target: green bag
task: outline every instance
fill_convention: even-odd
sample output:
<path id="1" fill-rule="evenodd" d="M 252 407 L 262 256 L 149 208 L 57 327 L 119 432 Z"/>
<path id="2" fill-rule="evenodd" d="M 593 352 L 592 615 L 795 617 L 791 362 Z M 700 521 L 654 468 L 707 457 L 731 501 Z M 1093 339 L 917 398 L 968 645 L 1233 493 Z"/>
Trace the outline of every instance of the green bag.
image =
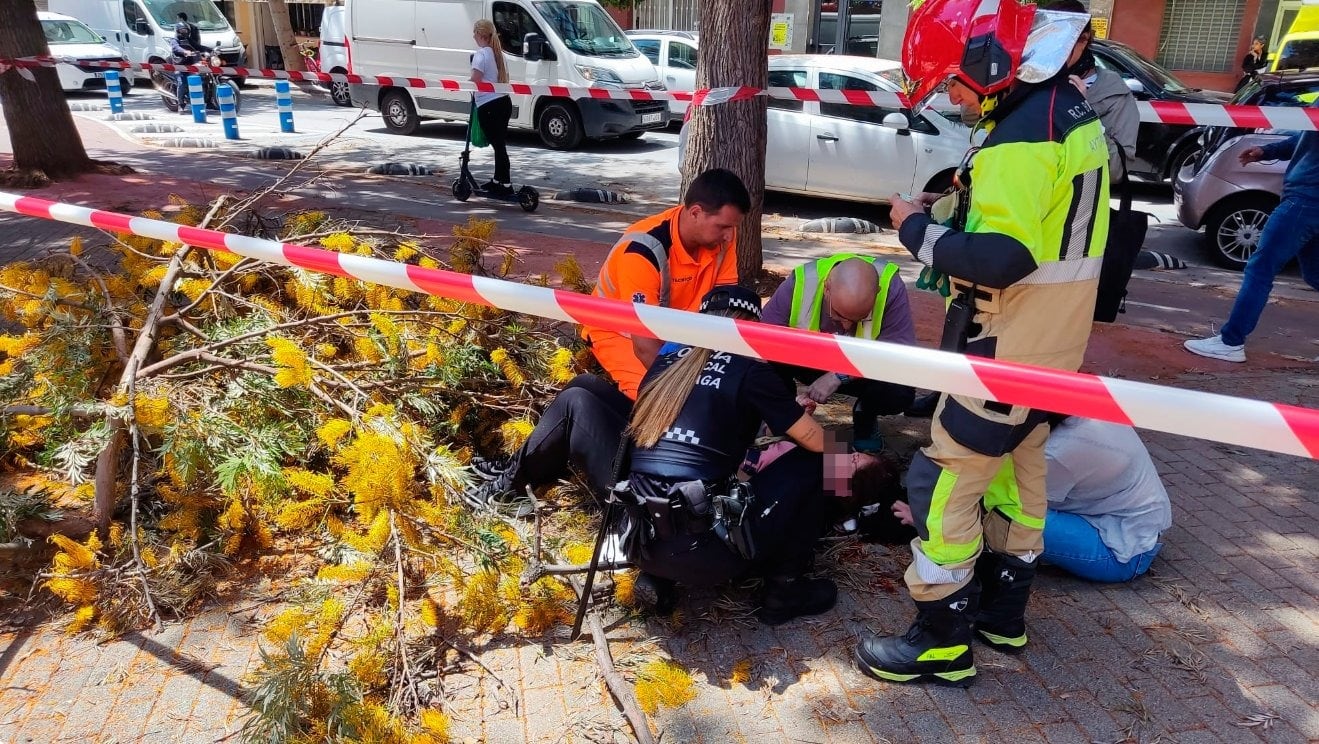
<path id="1" fill-rule="evenodd" d="M 477 108 L 474 103 L 471 110 L 469 121 L 470 129 L 470 142 L 473 147 L 482 148 L 489 146 L 489 143 L 480 125 L 479 118 L 477 114 Z"/>

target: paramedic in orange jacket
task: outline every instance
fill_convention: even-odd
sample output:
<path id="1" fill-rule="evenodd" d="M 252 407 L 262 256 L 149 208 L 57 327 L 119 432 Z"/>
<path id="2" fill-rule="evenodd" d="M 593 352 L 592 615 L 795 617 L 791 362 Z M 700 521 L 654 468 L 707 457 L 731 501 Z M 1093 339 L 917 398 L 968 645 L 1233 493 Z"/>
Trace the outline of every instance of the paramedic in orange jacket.
<path id="1" fill-rule="evenodd" d="M 700 174 L 689 186 L 683 204 L 633 224 L 611 250 L 602 267 L 593 293 L 597 296 L 697 312 L 702 297 L 716 285 L 737 284 L 736 227 L 751 208 L 749 192 L 738 176 L 726 169 L 711 169 Z M 583 325 L 582 333 L 602 367 L 629 398 L 636 399 L 641 379 L 657 355 L 663 341 L 647 337 L 635 336 Z"/>

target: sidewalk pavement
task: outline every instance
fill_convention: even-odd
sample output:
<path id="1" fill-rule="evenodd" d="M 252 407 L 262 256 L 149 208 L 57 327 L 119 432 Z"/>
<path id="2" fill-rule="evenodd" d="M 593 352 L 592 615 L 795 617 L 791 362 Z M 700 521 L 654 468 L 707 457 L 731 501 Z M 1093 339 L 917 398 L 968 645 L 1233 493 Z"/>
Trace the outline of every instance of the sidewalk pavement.
<path id="1" fill-rule="evenodd" d="M 907 549 L 855 544 L 834 547 L 850 567 L 837 609 L 816 619 L 766 629 L 745 615 L 749 595 L 734 590 L 731 602 L 709 593 L 687 598 L 682 627 L 656 620 L 619 619 L 610 629 L 615 655 L 624 667 L 656 642 L 695 675 L 697 698 L 682 709 L 663 709 L 653 720 L 665 741 L 946 742 L 1299 742 L 1319 740 L 1319 579 L 1314 570 L 1319 554 L 1319 463 L 1161 434 L 1144 434 L 1173 500 L 1174 524 L 1149 575 L 1128 585 L 1095 585 L 1043 568 L 1029 609 L 1031 644 L 1020 658 L 978 648 L 979 680 L 969 690 L 881 685 L 859 674 L 849 658 L 852 641 L 862 629 L 900 633 L 912 617 L 900 583 Z M 0 631 L 0 742 L 207 742 L 231 739 L 239 727 L 246 676 L 258 661 L 256 623 L 280 609 L 258 594 L 231 598 L 159 633 L 134 633 L 103 646 L 86 637 L 65 637 L 56 623 Z M 472 664 L 444 679 L 457 741 L 530 742 L 626 740 L 626 728 L 596 675 L 588 641 L 500 638 L 478 652 L 483 663 L 518 693 L 518 711 L 498 683 Z M 1224 393 L 1247 387 L 1270 399 L 1319 407 L 1319 382 L 1311 374 L 1248 372 L 1178 378 L 1178 385 Z M 907 449 L 924 437 L 925 423 L 898 418 L 886 424 L 888 438 Z M 752 673 L 745 683 L 730 683 L 736 662 L 750 660 Z"/>
<path id="2" fill-rule="evenodd" d="M 899 633 L 912 617 L 900 583 L 906 548 L 840 545 L 847 582 L 836 610 L 821 617 L 768 630 L 746 616 L 745 594 L 734 591 L 732 603 L 706 593 L 686 599 L 684 625 L 622 618 L 610 626 L 615 654 L 625 666 L 656 642 L 696 676 L 698 697 L 684 708 L 662 711 L 654 720 L 665 741 L 950 742 L 1299 742 L 1319 740 L 1319 563 L 1319 462 L 1155 433 L 1144 434 L 1174 501 L 1174 524 L 1149 575 L 1129 585 L 1100 587 L 1045 568 L 1030 607 L 1031 645 L 1022 657 L 1010 657 L 979 649 L 980 680 L 968 691 L 880 685 L 854 671 L 849 648 L 861 629 Z M 256 624 L 279 609 L 256 592 L 214 604 L 187 621 L 101 645 L 85 637 L 65 637 L 56 623 L 0 630 L 0 742 L 199 742 L 233 740 L 243 708 L 241 696 L 258 658 Z M 498 742 L 609 741 L 627 730 L 596 676 L 588 644 L 500 637 L 478 652 L 482 662 L 518 692 L 516 713 L 499 684 L 473 664 L 445 678 L 445 689 L 457 739 Z M 1243 367 L 1190 358 L 1158 315 L 1097 329 L 1087 370 L 1319 408 L 1319 380 L 1314 365 L 1298 361 L 1311 340 L 1287 327 L 1313 330 L 1313 302 L 1299 298 L 1270 307 L 1271 328 L 1261 328 L 1261 352 Z M 89 178 L 37 192 L 43 198 L 89 197 L 111 208 L 177 190 L 199 195 L 220 187 L 143 177 L 110 189 Z M 555 256 L 575 254 L 589 273 L 602 257 L 608 243 L 508 230 L 503 239 Z M 558 209 L 545 215 L 548 231 L 602 235 L 615 228 L 587 222 L 627 223 L 625 215 Z M 846 242 L 770 240 L 766 250 L 786 263 L 833 249 Z M 928 423 L 898 418 L 885 422 L 887 440 L 908 451 L 925 438 Z M 57 229 L 5 222 L 4 235 L 32 235 L 22 252 L 65 242 Z M 1198 288 L 1137 282 L 1135 296 L 1170 307 Z M 913 293 L 922 338 L 932 337 L 939 303 L 926 293 Z M 428 220 L 404 211 L 396 218 L 432 232 L 448 232 L 432 210 Z M 734 663 L 751 660 L 750 681 L 730 684 Z M 292 207 L 315 203 L 303 198 L 280 203 Z"/>

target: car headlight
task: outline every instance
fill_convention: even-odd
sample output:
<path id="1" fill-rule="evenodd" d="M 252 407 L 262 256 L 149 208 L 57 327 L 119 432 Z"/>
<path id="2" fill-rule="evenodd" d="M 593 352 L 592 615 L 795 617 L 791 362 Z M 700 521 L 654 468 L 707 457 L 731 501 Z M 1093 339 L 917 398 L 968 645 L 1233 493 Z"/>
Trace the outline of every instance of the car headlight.
<path id="1" fill-rule="evenodd" d="M 594 85 L 605 86 L 620 86 L 623 82 L 621 78 L 612 71 L 607 69 L 588 65 L 575 65 L 576 70 L 585 79 L 589 81 Z"/>

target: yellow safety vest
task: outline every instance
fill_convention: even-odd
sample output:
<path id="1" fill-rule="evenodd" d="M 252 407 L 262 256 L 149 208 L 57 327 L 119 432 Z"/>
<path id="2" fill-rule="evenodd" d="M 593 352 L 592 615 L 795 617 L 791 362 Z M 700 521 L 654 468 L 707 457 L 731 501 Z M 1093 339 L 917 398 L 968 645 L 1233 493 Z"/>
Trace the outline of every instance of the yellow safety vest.
<path id="1" fill-rule="evenodd" d="M 828 275 L 835 265 L 845 260 L 856 258 L 872 263 L 876 262 L 876 257 L 854 254 L 839 254 L 802 265 L 795 269 L 792 302 L 788 324 L 794 328 L 819 331 L 825 284 Z M 899 273 L 899 267 L 891 262 L 886 262 L 880 274 L 878 290 L 871 318 L 862 323 L 857 324 L 854 335 L 859 338 L 873 340 L 879 337 L 882 326 L 883 317 L 892 280 Z"/>

